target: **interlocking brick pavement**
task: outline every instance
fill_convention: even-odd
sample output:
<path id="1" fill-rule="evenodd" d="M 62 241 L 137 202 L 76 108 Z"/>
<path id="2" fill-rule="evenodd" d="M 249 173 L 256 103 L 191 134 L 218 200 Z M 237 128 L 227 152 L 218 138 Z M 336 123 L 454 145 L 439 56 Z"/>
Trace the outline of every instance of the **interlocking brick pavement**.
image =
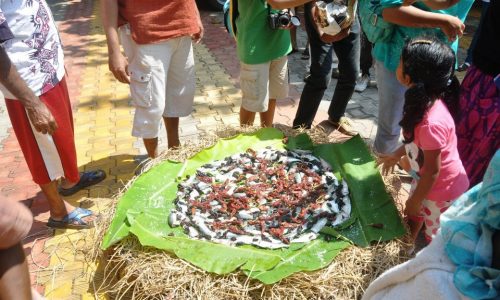
<path id="1" fill-rule="evenodd" d="M 106 43 L 99 20 L 98 2 L 90 0 L 48 0 L 58 24 L 65 49 L 68 84 L 74 109 L 75 139 L 80 170 L 104 169 L 109 177 L 97 186 L 80 192 L 65 199 L 73 204 L 100 211 L 108 205 L 110 201 L 97 199 L 111 197 L 132 177 L 138 162 L 143 159 L 145 152 L 142 141 L 130 136 L 133 114 L 128 87 L 116 81 L 108 70 Z M 85 260 L 83 250 L 91 246 L 85 241 L 86 233 L 72 230 L 51 230 L 44 226 L 49 216 L 46 200 L 32 181 L 7 117 L 4 102 L 0 101 L 0 198 L 12 201 L 22 201 L 32 210 L 35 219 L 33 227 L 24 244 L 30 268 L 33 285 L 49 299 L 106 299 L 104 295 L 96 295 L 92 281 L 99 279 L 98 265 Z M 195 46 L 196 68 L 196 91 L 194 111 L 192 115 L 181 119 L 181 141 L 197 139 L 220 125 L 237 125 L 241 94 L 238 81 L 239 63 L 236 57 L 234 40 L 226 33 L 221 21 L 221 13 L 201 12 L 205 28 L 205 38 L 201 44 Z M 377 93 L 376 88 L 370 88 L 362 93 L 355 93 L 347 109 L 347 114 L 353 118 L 356 127 L 368 141 L 376 133 Z M 289 56 L 290 80 L 290 98 L 279 100 L 275 119 L 276 123 L 291 125 L 303 85 L 303 77 L 307 70 L 308 61 L 300 59 L 300 53 Z M 321 104 L 315 124 L 327 117 L 326 112 L 336 81 L 332 80 Z M 468 47 L 473 30 L 468 29 L 466 38 L 462 39 L 461 46 Z M 306 38 L 303 29 L 298 29 L 299 46 L 304 46 Z M 159 140 L 161 149 L 166 149 L 165 132 Z M 473 11 L 470 24 L 477 24 L 478 13 Z M 461 48 L 460 57 L 465 52 Z"/>

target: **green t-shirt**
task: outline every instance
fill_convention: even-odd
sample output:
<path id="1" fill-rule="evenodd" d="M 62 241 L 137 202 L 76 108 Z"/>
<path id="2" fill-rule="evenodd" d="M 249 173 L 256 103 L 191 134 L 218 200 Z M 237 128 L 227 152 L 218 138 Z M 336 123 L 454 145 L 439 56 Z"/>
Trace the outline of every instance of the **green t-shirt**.
<path id="1" fill-rule="evenodd" d="M 291 43 L 289 30 L 275 29 L 271 29 L 268 23 L 268 14 L 267 3 L 263 0 L 237 0 L 239 15 L 236 20 L 237 36 L 237 52 L 240 60 L 246 64 L 258 64 L 265 63 L 286 55 L 291 51 Z"/>
<path id="2" fill-rule="evenodd" d="M 396 70 L 399 63 L 403 47 L 406 41 L 412 38 L 420 36 L 436 36 L 443 41 L 449 43 L 448 39 L 441 29 L 435 28 L 419 28 L 399 26 L 395 26 L 394 33 L 390 41 L 388 42 L 377 42 L 374 46 L 373 54 L 374 58 L 384 63 L 384 66 L 389 70 L 394 72 Z M 430 9 L 422 3 L 417 3 L 414 5 L 421 9 L 428 11 L 456 16 L 463 22 L 474 1 L 475 0 L 462 0 L 453 6 L 445 10 L 432 10 Z M 387 8 L 401 6 L 403 0 L 380 0 L 381 6 Z M 458 38 L 456 41 L 450 44 L 453 50 L 457 53 L 458 45 Z"/>

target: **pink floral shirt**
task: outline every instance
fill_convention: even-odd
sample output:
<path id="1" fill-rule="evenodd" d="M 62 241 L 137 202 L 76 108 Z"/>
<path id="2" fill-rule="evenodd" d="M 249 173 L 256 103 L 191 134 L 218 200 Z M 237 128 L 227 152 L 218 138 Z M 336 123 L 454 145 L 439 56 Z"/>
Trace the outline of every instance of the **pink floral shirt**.
<path id="1" fill-rule="evenodd" d="M 0 0 L 0 42 L 6 50 L 12 62 L 16 67 L 21 77 L 33 91 L 38 96 L 45 93 L 58 84 L 65 74 L 63 51 L 60 39 L 52 14 L 45 0 Z M 0 84 L 0 89 L 6 98 L 16 99 L 5 87 Z"/>

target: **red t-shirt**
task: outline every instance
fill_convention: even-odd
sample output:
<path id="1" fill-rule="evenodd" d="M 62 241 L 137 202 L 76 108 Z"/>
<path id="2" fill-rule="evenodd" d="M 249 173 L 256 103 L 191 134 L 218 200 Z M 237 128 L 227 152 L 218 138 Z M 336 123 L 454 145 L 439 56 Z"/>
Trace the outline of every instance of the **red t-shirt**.
<path id="1" fill-rule="evenodd" d="M 131 30 L 132 37 L 137 44 L 147 44 L 154 43 L 182 36 L 191 35 L 199 31 L 197 9 L 195 0 L 149 0 L 145 1 L 123 0 L 118 0 L 119 10 L 120 24 L 129 23 Z"/>

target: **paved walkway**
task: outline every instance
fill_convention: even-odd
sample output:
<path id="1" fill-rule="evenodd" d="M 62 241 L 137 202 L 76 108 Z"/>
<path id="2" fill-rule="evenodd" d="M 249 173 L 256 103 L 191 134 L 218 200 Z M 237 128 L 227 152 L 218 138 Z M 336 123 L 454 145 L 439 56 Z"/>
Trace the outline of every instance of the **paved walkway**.
<path id="1" fill-rule="evenodd" d="M 142 142 L 130 136 L 133 112 L 130 102 L 128 86 L 115 81 L 108 69 L 106 44 L 101 25 L 97 1 L 87 0 L 48 0 L 58 24 L 65 48 L 68 82 L 74 111 L 75 131 L 79 165 L 81 170 L 103 168 L 108 175 L 107 179 L 97 186 L 66 198 L 70 203 L 99 211 L 105 208 L 106 202 L 97 198 L 110 198 L 132 177 L 138 161 L 146 154 Z M 24 242 L 34 286 L 49 299 L 91 299 L 105 297 L 94 294 L 92 279 L 99 276 L 96 265 L 85 261 L 82 251 L 91 245 L 85 242 L 83 233 L 71 230 L 50 230 L 44 226 L 49 216 L 48 206 L 38 187 L 33 183 L 6 114 L 4 102 L 0 100 L 0 199 L 10 201 L 22 201 L 32 210 L 35 220 L 32 230 Z M 192 115 L 181 120 L 181 141 L 196 139 L 221 125 L 237 125 L 241 94 L 238 82 L 239 65 L 235 53 L 235 45 L 222 26 L 220 13 L 202 12 L 205 29 L 205 40 L 195 47 L 197 86 L 195 101 L 195 110 Z M 355 94 L 348 106 L 347 114 L 354 119 L 356 127 L 364 138 L 372 139 L 376 131 L 377 90 L 369 87 L 365 92 Z M 291 125 L 303 84 L 303 77 L 307 69 L 308 60 L 301 60 L 299 54 L 290 55 L 290 98 L 279 100 L 275 121 L 282 124 Z M 316 124 L 327 117 L 326 112 L 335 84 L 333 80 L 322 102 L 316 120 Z M 298 30 L 299 46 L 304 46 L 306 38 L 304 31 Z M 468 47 L 470 36 L 462 40 L 462 46 Z M 166 148 L 165 135 L 160 140 L 160 147 Z M 475 11 L 471 24 L 476 25 L 478 15 Z"/>

